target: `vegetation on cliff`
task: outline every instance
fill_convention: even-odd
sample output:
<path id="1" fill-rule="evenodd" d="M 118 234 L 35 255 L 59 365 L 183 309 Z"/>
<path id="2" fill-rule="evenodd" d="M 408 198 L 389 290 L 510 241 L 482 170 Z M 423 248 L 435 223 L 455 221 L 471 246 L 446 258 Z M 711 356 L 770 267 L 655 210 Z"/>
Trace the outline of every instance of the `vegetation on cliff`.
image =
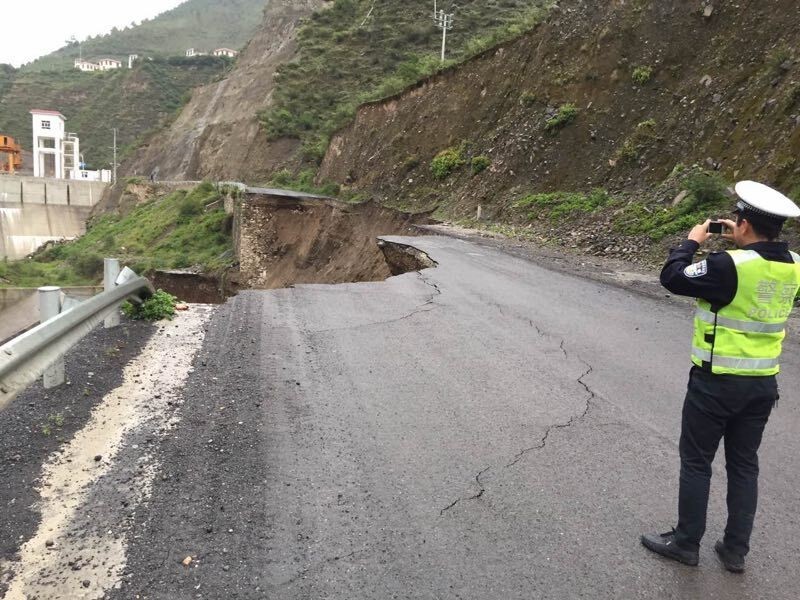
<path id="1" fill-rule="evenodd" d="M 515 37 L 538 22 L 551 4 L 551 0 L 463 0 L 455 10 L 455 26 L 448 34 L 447 63 L 440 64 L 441 30 L 436 27 L 432 14 L 433 4 L 428 0 L 412 0 L 399 4 L 390 0 L 335 0 L 333 6 L 316 13 L 300 31 L 298 58 L 279 70 L 272 107 L 259 116 L 270 137 L 295 137 L 303 140 L 304 156 L 311 161 L 320 161 L 326 150 L 331 134 L 350 120 L 361 103 L 390 96 L 444 67 L 461 61 L 508 38 Z"/>
<path id="2" fill-rule="evenodd" d="M 800 200 L 800 67 L 798 15 L 791 0 L 775 0 L 769 12 L 742 4 L 719 5 L 711 12 L 674 0 L 604 3 L 564 0 L 533 30 L 398 95 L 359 107 L 357 118 L 336 132 L 316 179 L 342 183 L 343 190 L 368 195 L 388 205 L 414 211 L 433 211 L 441 219 L 482 227 L 515 227 L 546 243 L 554 243 L 589 255 L 658 258 L 694 224 L 710 217 L 729 215 L 733 201 L 727 190 L 742 178 L 763 181 Z M 789 223 L 785 235 L 791 242 L 800 239 L 800 225 Z M 481 155 L 490 161 L 481 172 L 466 167 Z"/>

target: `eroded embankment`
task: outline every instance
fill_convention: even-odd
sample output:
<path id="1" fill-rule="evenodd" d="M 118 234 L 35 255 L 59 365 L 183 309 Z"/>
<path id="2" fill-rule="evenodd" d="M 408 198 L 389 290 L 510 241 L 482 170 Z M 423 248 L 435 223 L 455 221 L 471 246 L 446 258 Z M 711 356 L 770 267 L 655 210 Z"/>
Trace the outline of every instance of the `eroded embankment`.
<path id="1" fill-rule="evenodd" d="M 306 283 L 332 284 L 350 282 L 379 281 L 409 269 L 390 264 L 376 239 L 381 235 L 417 235 L 414 225 L 432 222 L 428 214 L 408 214 L 385 208 L 371 202 L 355 205 L 316 199 L 286 199 L 256 196 L 248 199 L 237 208 L 234 234 L 240 271 L 232 280 L 241 287 L 271 289 Z"/>

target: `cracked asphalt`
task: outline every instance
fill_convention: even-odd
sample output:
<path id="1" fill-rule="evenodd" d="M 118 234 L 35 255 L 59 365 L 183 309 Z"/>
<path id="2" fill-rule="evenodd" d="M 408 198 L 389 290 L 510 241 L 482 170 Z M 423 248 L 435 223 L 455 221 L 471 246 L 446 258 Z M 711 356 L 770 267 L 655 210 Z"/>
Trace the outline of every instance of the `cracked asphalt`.
<path id="1" fill-rule="evenodd" d="M 161 446 L 159 460 L 166 472 L 154 481 L 151 500 L 137 510 L 128 541 L 128 563 L 115 598 L 448 599 L 615 598 L 796 599 L 796 570 L 800 547 L 800 440 L 798 345 L 787 343 L 781 380 L 784 396 L 768 427 L 762 451 L 761 504 L 746 575 L 725 573 L 712 554 L 713 540 L 723 531 L 725 474 L 718 460 L 700 568 L 689 568 L 654 557 L 638 545 L 641 532 L 669 530 L 675 520 L 680 412 L 689 369 L 690 307 L 556 271 L 491 248 L 451 238 L 430 237 L 389 239 L 418 247 L 438 262 L 438 267 L 376 283 L 298 286 L 292 289 L 244 292 L 217 310 L 184 392 L 180 424 Z"/>

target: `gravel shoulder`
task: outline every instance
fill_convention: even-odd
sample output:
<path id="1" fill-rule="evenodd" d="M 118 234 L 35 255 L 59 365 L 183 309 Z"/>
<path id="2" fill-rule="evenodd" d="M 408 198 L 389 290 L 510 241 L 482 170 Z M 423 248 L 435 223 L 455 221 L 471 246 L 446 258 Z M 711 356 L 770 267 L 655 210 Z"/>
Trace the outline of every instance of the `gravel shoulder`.
<path id="1" fill-rule="evenodd" d="M 39 380 L 21 394 L 0 415 L 0 506 L 0 564 L 17 559 L 22 544 L 33 535 L 41 519 L 38 503 L 41 499 L 36 484 L 49 457 L 60 452 L 65 446 L 87 423 L 93 410 L 107 393 L 122 383 L 124 367 L 137 356 L 157 328 L 149 323 L 125 321 L 121 326 L 113 329 L 96 328 L 66 355 L 66 373 L 69 384 L 46 391 Z M 6 593 L 5 585 L 0 579 L 0 594 Z"/>
<path id="2" fill-rule="evenodd" d="M 163 321 L 155 325 L 134 325 L 145 333 L 124 364 L 109 364 L 96 355 L 92 373 L 69 373 L 73 383 L 57 389 L 65 401 L 82 396 L 97 394 L 68 431 L 63 430 L 69 418 L 47 413 L 43 433 L 54 436 L 55 429 L 61 445 L 49 451 L 46 447 L 23 481 L 16 482 L 13 489 L 28 494 L 34 517 L 25 520 L 25 532 L 17 535 L 13 550 L 0 565 L 4 585 L 3 600 L 27 600 L 38 598 L 100 599 L 121 583 L 125 568 L 127 543 L 136 533 L 131 527 L 134 511 L 147 501 L 156 475 L 164 472 L 156 457 L 157 446 L 178 425 L 179 398 L 214 308 L 206 305 L 190 305 L 188 312 L 182 312 L 172 321 Z M 90 337 L 72 352 L 83 358 L 103 351 L 103 346 L 86 346 L 99 340 Z M 100 373 L 109 379 L 101 389 L 87 387 Z M 38 399 L 36 387 L 24 393 Z M 118 334 L 123 328 L 110 331 Z"/>

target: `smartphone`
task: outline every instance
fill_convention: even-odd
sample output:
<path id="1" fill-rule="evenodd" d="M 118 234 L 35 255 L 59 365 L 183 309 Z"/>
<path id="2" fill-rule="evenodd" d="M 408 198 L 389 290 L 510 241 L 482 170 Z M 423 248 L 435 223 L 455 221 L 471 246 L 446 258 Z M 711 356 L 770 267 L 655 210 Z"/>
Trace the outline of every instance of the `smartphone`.
<path id="1" fill-rule="evenodd" d="M 708 228 L 708 233 L 713 234 L 722 234 L 725 229 L 725 224 L 721 221 L 710 221 Z"/>

